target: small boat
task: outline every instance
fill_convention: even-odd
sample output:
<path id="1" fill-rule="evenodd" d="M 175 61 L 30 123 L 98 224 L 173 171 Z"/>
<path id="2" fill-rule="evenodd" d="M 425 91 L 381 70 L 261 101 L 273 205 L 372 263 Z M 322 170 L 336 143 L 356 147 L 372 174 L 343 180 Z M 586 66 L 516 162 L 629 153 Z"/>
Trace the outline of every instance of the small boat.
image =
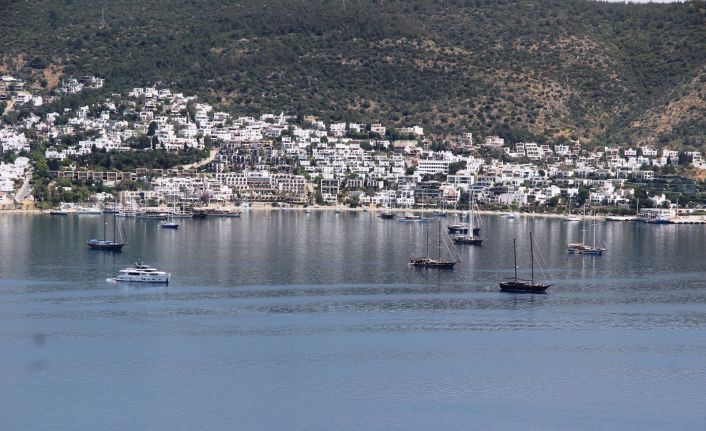
<path id="1" fill-rule="evenodd" d="M 401 217 L 398 219 L 400 222 L 417 222 L 421 221 L 422 217 L 420 216 L 410 215 L 406 215 Z"/>
<path id="2" fill-rule="evenodd" d="M 438 252 L 436 258 L 430 256 L 429 249 L 430 244 L 429 239 L 429 230 L 427 227 L 426 256 L 422 257 L 416 257 L 412 254 L 409 259 L 409 264 L 415 267 L 421 268 L 444 269 L 452 269 L 457 262 L 459 261 L 442 259 L 441 248 L 442 241 L 441 238 L 441 221 L 439 221 L 438 230 L 438 238 L 437 242 L 438 246 Z"/>
<path id="3" fill-rule="evenodd" d="M 451 237 L 452 241 L 457 244 L 472 245 L 482 245 L 483 239 L 475 236 L 465 235 L 455 235 Z"/>
<path id="4" fill-rule="evenodd" d="M 75 212 L 79 215 L 99 215 L 103 212 L 98 208 L 86 207 L 78 207 L 77 212 Z"/>
<path id="5" fill-rule="evenodd" d="M 672 224 L 673 222 L 671 216 L 667 215 L 659 215 L 654 219 L 653 223 L 656 224 Z"/>
<path id="6" fill-rule="evenodd" d="M 514 219 L 516 217 L 516 213 L 512 212 L 505 212 L 503 216 L 510 219 Z"/>
<path id="7" fill-rule="evenodd" d="M 335 208 L 334 210 L 334 214 L 339 214 L 341 213 L 341 209 L 339 208 Z"/>
<path id="8" fill-rule="evenodd" d="M 174 202 L 172 211 L 170 214 L 168 221 L 167 221 L 160 223 L 160 227 L 164 229 L 178 229 L 180 225 L 179 224 L 179 223 L 174 222 L 174 214 L 176 211 L 175 203 Z"/>
<path id="9" fill-rule="evenodd" d="M 169 283 L 171 274 L 163 271 L 159 271 L 155 268 L 145 265 L 140 262 L 136 262 L 134 267 L 130 267 L 119 271 L 119 275 L 114 279 L 115 281 L 132 282 L 157 283 Z"/>
<path id="10" fill-rule="evenodd" d="M 233 218 L 237 218 L 241 217 L 241 211 L 219 211 L 221 212 L 216 212 L 212 214 L 212 215 L 220 217 Z"/>
<path id="11" fill-rule="evenodd" d="M 163 213 L 153 212 L 142 212 L 144 213 L 139 213 L 135 215 L 136 220 L 137 219 L 150 220 L 165 220 L 167 219 L 167 215 Z"/>
<path id="12" fill-rule="evenodd" d="M 432 215 L 435 217 L 447 217 L 448 215 L 447 211 L 437 210 L 436 210 L 432 212 Z"/>
<path id="13" fill-rule="evenodd" d="M 573 243 L 575 244 L 568 244 L 567 247 L 568 254 L 586 255 L 601 256 L 607 249 L 594 246 L 591 246 L 584 244 Z"/>
<path id="14" fill-rule="evenodd" d="M 635 221 L 637 217 L 633 216 L 625 216 L 611 215 L 607 215 L 605 218 L 606 221 L 619 222 L 631 221 Z"/>
<path id="15" fill-rule="evenodd" d="M 192 218 L 195 219 L 205 219 L 208 215 L 208 213 L 204 210 L 200 210 L 198 211 L 194 211 L 192 215 Z"/>
<path id="16" fill-rule="evenodd" d="M 68 212 L 60 209 L 54 209 L 48 212 L 52 216 L 64 216 L 68 215 Z"/>
<path id="17" fill-rule="evenodd" d="M 311 214 L 311 210 L 309 208 L 305 208 L 304 213 L 307 214 Z"/>
<path id="18" fill-rule="evenodd" d="M 541 294 L 546 293 L 546 291 L 550 286 L 549 284 L 539 283 L 535 283 L 534 278 L 534 268 L 533 245 L 533 235 L 530 231 L 530 241 L 531 271 L 531 280 L 518 280 L 517 271 L 516 239 L 513 239 L 514 269 L 514 279 L 499 283 L 500 289 L 501 292 L 514 293 L 534 293 Z"/>
<path id="19" fill-rule="evenodd" d="M 86 242 L 90 249 L 110 251 L 121 251 L 125 244 L 122 238 L 122 231 L 117 222 L 115 215 L 113 217 L 113 240 L 106 239 L 106 232 L 107 222 L 104 215 L 103 226 L 103 239 L 91 239 Z M 120 240 L 116 239 L 118 234 L 120 236 Z"/>
<path id="20" fill-rule="evenodd" d="M 401 222 L 414 223 L 412 222 L 428 223 L 430 219 L 422 216 L 411 215 L 407 215 L 399 218 L 398 220 Z"/>

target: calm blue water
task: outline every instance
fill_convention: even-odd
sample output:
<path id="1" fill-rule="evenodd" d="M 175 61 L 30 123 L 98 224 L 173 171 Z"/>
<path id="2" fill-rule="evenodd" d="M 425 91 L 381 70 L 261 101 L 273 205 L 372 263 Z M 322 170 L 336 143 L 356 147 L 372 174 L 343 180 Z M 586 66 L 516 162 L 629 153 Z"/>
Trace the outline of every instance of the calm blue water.
<path id="1" fill-rule="evenodd" d="M 0 215 L 0 430 L 235 430 L 320 430 L 619 429 L 623 430 L 706 429 L 706 282 L 704 276 L 706 226 L 655 226 L 627 223 L 598 223 L 598 239 L 610 249 L 604 257 L 567 256 L 562 246 L 580 238 L 580 224 L 540 218 L 486 218 L 484 246 L 460 248 L 463 261 L 452 271 L 414 270 L 406 264 L 409 253 L 423 253 L 426 235 L 423 226 L 384 221 L 369 213 L 304 213 L 276 210 L 245 213 L 241 219 L 186 220 L 178 231 L 160 230 L 153 221 L 130 220 L 124 224 L 129 243 L 121 254 L 111 254 L 88 250 L 84 240 L 101 235 L 101 217 Z M 543 296 L 500 294 L 496 282 L 512 275 L 512 237 L 518 237 L 519 266 L 526 276 L 528 235 L 531 230 L 555 285 Z M 104 281 L 139 258 L 174 275 L 169 287 L 121 285 Z"/>

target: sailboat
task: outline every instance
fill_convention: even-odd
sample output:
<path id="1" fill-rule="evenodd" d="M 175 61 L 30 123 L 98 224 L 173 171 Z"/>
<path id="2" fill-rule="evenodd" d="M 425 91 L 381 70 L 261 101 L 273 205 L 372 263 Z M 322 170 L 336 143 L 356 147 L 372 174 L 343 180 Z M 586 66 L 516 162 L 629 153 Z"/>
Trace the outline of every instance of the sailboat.
<path id="1" fill-rule="evenodd" d="M 517 264 L 516 239 L 513 239 L 514 271 L 514 279 L 509 281 L 501 282 L 499 284 L 501 292 L 516 293 L 545 293 L 550 286 L 549 284 L 541 283 L 535 283 L 534 278 L 534 266 L 533 243 L 533 235 L 530 231 L 530 245 L 531 267 L 531 280 L 519 280 L 517 274 Z"/>
<path id="2" fill-rule="evenodd" d="M 176 211 L 175 202 L 174 200 L 173 205 L 172 211 L 170 214 L 168 221 L 165 221 L 160 224 L 160 227 L 166 229 L 178 229 L 180 225 L 174 221 L 174 215 Z"/>
<path id="3" fill-rule="evenodd" d="M 117 223 L 115 215 L 113 217 L 113 240 L 106 239 L 106 234 L 107 222 L 104 214 L 103 225 L 103 240 L 95 239 L 91 239 L 87 241 L 87 245 L 92 249 L 111 251 L 120 251 L 125 244 L 122 238 L 122 232 Z M 120 240 L 118 242 L 116 235 L 116 231 L 120 236 Z"/>
<path id="4" fill-rule="evenodd" d="M 474 206 L 473 195 L 469 187 L 469 222 L 468 227 L 465 234 L 461 233 L 450 236 L 454 242 L 458 244 L 477 245 L 482 245 L 483 240 L 478 235 L 480 228 L 475 228 Z"/>
<path id="5" fill-rule="evenodd" d="M 448 214 L 445 208 L 445 199 L 441 198 L 439 204 L 439 208 L 433 211 L 432 214 L 435 217 L 447 217 Z"/>
<path id="6" fill-rule="evenodd" d="M 569 195 L 568 200 L 568 207 L 567 214 L 564 218 L 565 222 L 566 221 L 572 222 L 581 221 L 581 217 L 577 215 L 571 213 L 571 195 Z"/>
<path id="7" fill-rule="evenodd" d="M 473 201 L 473 195 L 469 185 L 469 189 L 468 187 L 469 197 L 469 218 L 470 216 L 469 224 L 464 223 L 448 225 L 447 228 L 449 235 L 465 235 L 478 236 L 481 230 L 481 226 L 475 226 L 475 222 L 474 215 L 475 204 Z"/>
<path id="8" fill-rule="evenodd" d="M 379 214 L 379 217 L 382 219 L 392 219 L 394 218 L 394 214 L 389 208 Z"/>
<path id="9" fill-rule="evenodd" d="M 383 196 L 385 200 L 384 203 L 385 206 L 383 211 L 378 216 L 382 219 L 387 219 L 385 220 L 393 219 L 395 215 L 391 210 L 389 206 L 389 195 L 385 192 Z"/>
<path id="10" fill-rule="evenodd" d="M 593 245 L 589 245 L 585 243 L 585 205 L 584 207 L 584 212 L 582 220 L 582 243 L 571 243 L 567 245 L 567 250 L 569 254 L 594 255 L 601 256 L 606 249 L 602 248 L 596 246 L 596 224 L 594 220 L 593 227 Z"/>
<path id="11" fill-rule="evenodd" d="M 454 260 L 448 260 L 442 259 L 441 252 L 441 246 L 442 242 L 441 237 L 441 222 L 439 219 L 438 230 L 438 238 L 437 242 L 438 246 L 438 252 L 436 258 L 431 257 L 429 251 L 430 242 L 429 239 L 429 229 L 427 229 L 426 257 L 416 257 L 412 255 L 409 257 L 409 264 L 415 267 L 425 268 L 452 269 L 457 262 Z"/>

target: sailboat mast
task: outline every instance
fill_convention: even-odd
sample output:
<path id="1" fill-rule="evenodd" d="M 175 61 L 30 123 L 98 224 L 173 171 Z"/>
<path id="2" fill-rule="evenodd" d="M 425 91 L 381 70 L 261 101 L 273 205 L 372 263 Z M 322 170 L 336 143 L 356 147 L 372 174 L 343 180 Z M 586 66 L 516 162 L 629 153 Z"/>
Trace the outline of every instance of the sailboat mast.
<path id="1" fill-rule="evenodd" d="M 582 235 L 581 239 L 581 243 L 585 245 L 585 206 L 584 204 L 583 211 L 581 221 L 581 235 Z"/>
<path id="2" fill-rule="evenodd" d="M 116 242 L 116 217 L 114 213 L 113 226 L 113 242 Z"/>
<path id="3" fill-rule="evenodd" d="M 107 221 L 104 213 L 103 226 L 103 239 L 105 242 L 106 238 L 106 229 Z"/>
<path id="4" fill-rule="evenodd" d="M 516 246 L 516 240 L 517 239 L 513 238 L 513 245 L 514 265 L 514 274 L 515 282 L 517 282 L 517 265 Z"/>
<path id="5" fill-rule="evenodd" d="M 473 236 L 474 225 L 474 221 L 473 200 L 473 195 L 471 191 L 470 183 L 470 179 L 469 181 L 469 185 L 468 189 L 469 193 L 469 236 Z"/>
<path id="6" fill-rule="evenodd" d="M 440 261 L 441 257 L 441 220 L 439 220 L 438 225 L 438 258 Z"/>
<path id="7" fill-rule="evenodd" d="M 530 233 L 530 244 L 531 264 L 531 282 L 533 286 L 534 284 L 534 268 L 533 249 L 533 235 L 531 231 Z"/>
<path id="8" fill-rule="evenodd" d="M 427 226 L 426 233 L 426 257 L 429 257 L 429 247 L 430 243 L 429 238 L 429 229 Z"/>

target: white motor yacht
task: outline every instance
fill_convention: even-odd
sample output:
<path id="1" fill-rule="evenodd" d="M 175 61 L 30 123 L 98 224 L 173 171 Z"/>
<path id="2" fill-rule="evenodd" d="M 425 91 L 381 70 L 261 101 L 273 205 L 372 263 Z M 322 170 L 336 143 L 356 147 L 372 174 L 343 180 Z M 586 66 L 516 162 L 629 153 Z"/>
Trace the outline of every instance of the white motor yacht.
<path id="1" fill-rule="evenodd" d="M 119 271 L 119 275 L 114 279 L 115 281 L 136 282 L 161 283 L 168 283 L 172 274 L 163 271 L 159 271 L 155 268 L 137 262 L 134 267 L 127 268 Z"/>

